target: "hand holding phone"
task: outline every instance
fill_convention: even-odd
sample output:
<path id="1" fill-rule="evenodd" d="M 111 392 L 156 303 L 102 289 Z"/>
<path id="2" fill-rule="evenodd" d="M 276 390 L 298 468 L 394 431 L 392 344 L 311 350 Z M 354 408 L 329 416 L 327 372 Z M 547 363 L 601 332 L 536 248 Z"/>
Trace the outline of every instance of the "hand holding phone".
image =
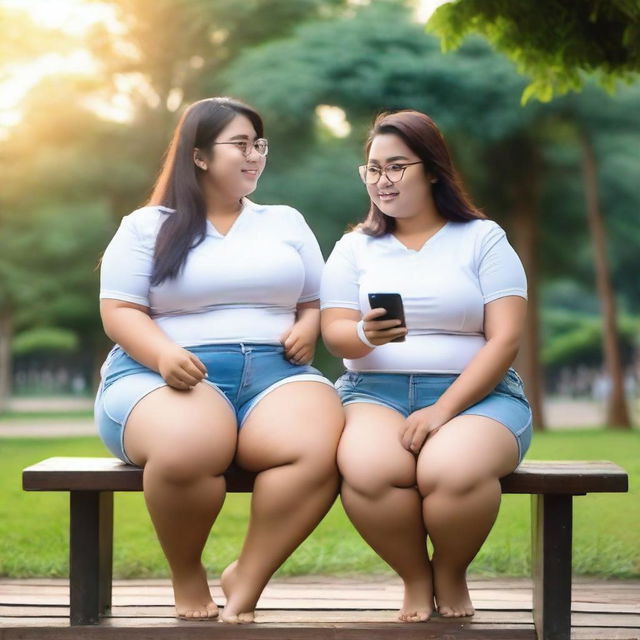
<path id="1" fill-rule="evenodd" d="M 400 294 L 396 293 L 369 293 L 368 298 L 372 310 L 382 308 L 387 312 L 382 315 L 378 315 L 373 319 L 369 320 L 368 323 L 377 322 L 382 323 L 374 329 L 381 332 L 390 332 L 395 336 L 390 340 L 385 340 L 382 344 L 389 342 L 401 342 L 405 341 L 406 329 L 406 323 L 403 304 Z M 402 333 L 397 333 L 399 329 Z"/>

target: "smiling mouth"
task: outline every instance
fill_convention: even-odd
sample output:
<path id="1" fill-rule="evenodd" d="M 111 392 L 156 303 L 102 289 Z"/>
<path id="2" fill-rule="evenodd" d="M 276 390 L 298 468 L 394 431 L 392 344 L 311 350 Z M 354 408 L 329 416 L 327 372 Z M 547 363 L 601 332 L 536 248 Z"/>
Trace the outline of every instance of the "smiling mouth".
<path id="1" fill-rule="evenodd" d="M 243 173 L 253 176 L 257 176 L 258 174 L 258 170 L 256 169 L 252 169 L 248 170 L 242 170 Z"/>
<path id="2" fill-rule="evenodd" d="M 378 192 L 378 197 L 383 200 L 388 200 L 393 198 L 399 195 L 399 192 Z"/>

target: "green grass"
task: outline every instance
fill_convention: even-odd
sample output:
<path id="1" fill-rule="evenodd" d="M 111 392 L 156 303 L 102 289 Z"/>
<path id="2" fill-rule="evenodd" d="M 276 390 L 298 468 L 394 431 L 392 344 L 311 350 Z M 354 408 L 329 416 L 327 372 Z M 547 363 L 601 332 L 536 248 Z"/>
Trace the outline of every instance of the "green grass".
<path id="1" fill-rule="evenodd" d="M 630 473 L 630 494 L 594 494 L 574 500 L 574 568 L 576 573 L 625 578 L 640 578 L 640 433 L 589 430 L 571 431 L 536 434 L 528 457 L 532 459 L 609 459 L 623 466 Z M 66 576 L 68 569 L 68 494 L 25 492 L 21 490 L 21 469 L 49 456 L 109 455 L 97 438 L 66 438 L 62 439 L 0 439 L 0 576 L 20 577 L 41 576 Z M 309 574 L 381 573 L 390 571 L 356 533 L 338 502 L 316 530 L 280 570 L 280 575 Z M 149 520 L 142 494 L 116 494 L 115 573 L 117 577 L 163 577 L 167 575 L 166 565 Z M 530 502 L 528 496 L 505 496 L 497 523 L 471 568 L 473 574 L 518 576 L 528 574 L 530 547 Z M 213 575 L 238 555 L 246 527 L 250 496 L 243 494 L 229 495 L 205 550 L 205 564 Z"/>
<path id="2" fill-rule="evenodd" d="M 4 422 L 9 421 L 13 422 L 18 421 L 32 422 L 35 420 L 41 421 L 48 420 L 68 419 L 75 420 L 73 419 L 82 420 L 93 419 L 93 410 L 88 409 L 86 410 L 52 411 L 9 411 L 0 413 L 0 425 Z"/>

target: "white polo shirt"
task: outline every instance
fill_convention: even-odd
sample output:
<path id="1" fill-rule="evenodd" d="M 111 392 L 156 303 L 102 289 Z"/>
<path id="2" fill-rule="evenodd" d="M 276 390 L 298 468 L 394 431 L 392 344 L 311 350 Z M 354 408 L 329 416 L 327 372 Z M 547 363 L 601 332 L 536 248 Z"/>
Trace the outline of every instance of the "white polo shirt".
<path id="1" fill-rule="evenodd" d="M 166 280 L 158 286 L 150 286 L 156 237 L 161 225 L 174 211 L 161 207 L 143 207 L 124 217 L 120 226 L 107 248 L 102 261 L 100 298 L 117 299 L 149 307 L 151 316 L 171 339 L 182 346 L 245 342 L 279 344 L 281 335 L 294 324 L 297 303 L 318 300 L 321 275 L 324 262 L 316 239 L 300 213 L 291 207 L 259 205 L 245 199 L 244 207 L 230 231 L 223 237 L 208 220 L 205 240 L 189 252 L 184 267 L 176 279 Z"/>
<path id="2" fill-rule="evenodd" d="M 363 314 L 370 310 L 367 293 L 392 292 L 402 294 L 408 331 L 405 342 L 387 344 L 377 347 L 361 359 L 343 360 L 348 370 L 417 373 L 460 373 L 486 342 L 484 334 L 484 305 L 503 296 L 519 296 L 526 299 L 526 276 L 519 258 L 508 242 L 504 230 L 492 220 L 479 219 L 468 222 L 448 222 L 417 251 L 407 248 L 391 234 L 373 238 L 357 230 L 347 234 L 337 243 L 325 266 L 321 290 L 321 305 L 323 309 L 338 307 L 357 310 Z"/>

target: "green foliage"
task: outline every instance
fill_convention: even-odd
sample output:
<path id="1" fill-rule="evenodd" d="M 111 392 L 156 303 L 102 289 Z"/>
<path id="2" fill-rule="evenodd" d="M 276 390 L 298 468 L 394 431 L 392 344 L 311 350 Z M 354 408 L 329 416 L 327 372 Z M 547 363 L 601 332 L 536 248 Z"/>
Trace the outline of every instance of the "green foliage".
<path id="1" fill-rule="evenodd" d="M 443 5 L 436 10 L 427 25 L 428 29 L 441 37 L 443 50 L 448 51 L 459 47 L 466 35 L 473 32 L 482 34 L 500 51 L 512 59 L 517 65 L 519 71 L 533 79 L 521 96 L 523 104 L 533 97 L 544 102 L 551 100 L 553 96 L 580 90 L 584 85 L 586 73 L 593 73 L 605 89 L 613 90 L 617 78 L 629 80 L 640 71 L 640 4 L 626 0 L 583 0 L 579 2 L 567 2 L 563 0 L 539 0 L 534 3 L 523 0 L 457 0 Z"/>
<path id="2" fill-rule="evenodd" d="M 12 353 L 15 355 L 26 355 L 31 353 L 44 351 L 61 353 L 74 351 L 78 347 L 79 343 L 77 336 L 72 332 L 68 330 L 52 327 L 42 327 L 25 331 L 17 334 L 12 342 Z"/>
<path id="3" fill-rule="evenodd" d="M 543 314 L 543 323 L 545 334 L 544 346 L 542 350 L 542 362 L 549 367 L 572 366 L 579 364 L 585 364 L 597 367 L 602 361 L 602 334 L 603 330 L 601 318 L 596 315 L 564 310 L 546 309 Z M 623 316 L 619 320 L 620 351 L 626 364 L 630 364 L 633 356 L 633 351 L 640 329 L 640 319 Z"/>

